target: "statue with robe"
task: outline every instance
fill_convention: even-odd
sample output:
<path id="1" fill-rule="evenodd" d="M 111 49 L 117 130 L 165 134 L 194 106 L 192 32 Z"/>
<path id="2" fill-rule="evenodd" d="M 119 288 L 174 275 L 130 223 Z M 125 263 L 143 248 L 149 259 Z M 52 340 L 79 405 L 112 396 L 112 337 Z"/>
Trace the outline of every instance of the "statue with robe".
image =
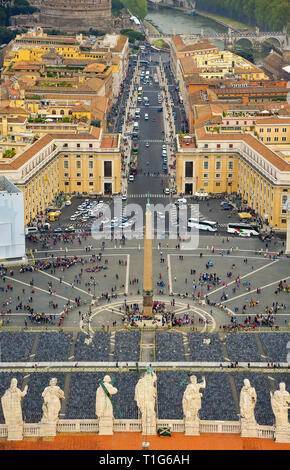
<path id="1" fill-rule="evenodd" d="M 58 419 L 58 415 L 61 408 L 61 402 L 60 400 L 65 398 L 64 393 L 57 384 L 57 378 L 52 378 L 49 383 L 49 386 L 45 388 L 42 394 L 44 401 L 42 408 L 43 414 L 41 422 L 46 423 L 56 424 Z"/>
<path id="2" fill-rule="evenodd" d="M 111 377 L 108 375 L 106 375 L 103 380 L 104 387 L 101 384 L 99 386 L 96 393 L 96 415 L 100 418 L 113 418 L 113 406 L 111 401 L 108 395 L 113 395 L 117 393 L 118 389 L 111 384 Z M 106 390 L 109 393 L 107 395 Z M 104 389 L 105 387 L 106 391 Z"/>
<path id="3" fill-rule="evenodd" d="M 254 387 L 251 386 L 249 380 L 245 378 L 244 385 L 241 390 L 240 397 L 240 413 L 241 419 L 248 423 L 256 424 L 256 420 L 255 418 L 254 411 L 257 399 L 256 391 Z"/>
<path id="4" fill-rule="evenodd" d="M 286 390 L 286 386 L 284 382 L 279 383 L 279 389 L 274 392 L 270 392 L 270 396 L 272 409 L 275 417 L 275 423 L 276 427 L 289 427 L 288 415 L 288 411 L 290 406 L 290 393 Z"/>
<path id="5" fill-rule="evenodd" d="M 2 408 L 5 421 L 5 424 L 9 426 L 23 426 L 22 408 L 21 403 L 22 399 L 27 393 L 28 388 L 26 385 L 22 392 L 17 386 L 17 382 L 18 383 L 16 378 L 12 378 L 9 389 L 7 389 L 1 399 Z"/>
<path id="6" fill-rule="evenodd" d="M 156 416 L 155 407 L 157 392 L 155 384 L 157 380 L 156 372 L 151 371 L 146 373 L 137 383 L 135 389 L 135 396 L 134 398 L 141 413 L 142 419 L 142 434 L 156 434 Z"/>
<path id="7" fill-rule="evenodd" d="M 199 421 L 199 411 L 201 408 L 201 403 L 202 393 L 200 393 L 200 389 L 206 387 L 205 377 L 201 378 L 203 379 L 201 383 L 198 383 L 195 375 L 190 376 L 190 383 L 188 384 L 184 393 L 182 402 L 183 410 L 186 421 Z"/>

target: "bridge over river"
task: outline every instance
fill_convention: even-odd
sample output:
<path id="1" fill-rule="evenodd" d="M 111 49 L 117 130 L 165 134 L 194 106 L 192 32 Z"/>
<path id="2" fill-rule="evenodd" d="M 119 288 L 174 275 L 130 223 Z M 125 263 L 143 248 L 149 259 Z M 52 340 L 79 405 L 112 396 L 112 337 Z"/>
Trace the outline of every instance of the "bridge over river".
<path id="1" fill-rule="evenodd" d="M 220 39 L 224 42 L 224 46 L 229 49 L 234 48 L 237 42 L 241 40 L 246 40 L 250 42 L 253 49 L 260 49 L 265 42 L 272 43 L 277 48 L 281 50 L 289 44 L 289 37 L 286 31 L 276 32 L 262 32 L 257 28 L 255 32 L 247 32 L 235 31 L 229 28 L 227 33 L 216 33 L 206 34 L 201 30 L 201 34 L 180 34 L 184 39 L 201 40 L 201 39 L 208 40 Z M 147 39 L 162 39 L 166 42 L 170 42 L 170 39 L 174 36 L 173 32 L 172 34 L 158 34 L 160 35 L 149 34 Z"/>

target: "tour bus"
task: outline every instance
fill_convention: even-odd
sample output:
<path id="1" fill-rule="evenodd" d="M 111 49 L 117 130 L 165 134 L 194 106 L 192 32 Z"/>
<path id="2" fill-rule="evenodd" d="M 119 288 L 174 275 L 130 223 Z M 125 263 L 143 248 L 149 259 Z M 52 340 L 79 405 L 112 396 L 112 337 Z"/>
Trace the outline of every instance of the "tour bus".
<path id="1" fill-rule="evenodd" d="M 253 225 L 238 223 L 237 224 L 233 223 L 229 223 L 227 227 L 227 231 L 228 233 L 232 233 L 241 236 L 250 237 L 251 235 L 256 236 L 260 235 L 259 234 L 259 230 L 257 226 Z"/>
<path id="2" fill-rule="evenodd" d="M 25 234 L 28 235 L 32 233 L 34 233 L 38 232 L 38 228 L 34 226 L 33 227 L 29 227 L 25 228 Z"/>
<path id="3" fill-rule="evenodd" d="M 202 230 L 206 231 L 215 232 L 217 231 L 217 223 L 213 221 L 204 220 L 200 220 L 192 218 L 189 218 L 188 221 L 188 227 L 191 228 L 197 228 L 198 230 Z"/>
<path id="4" fill-rule="evenodd" d="M 135 123 L 134 121 L 133 130 L 133 131 L 138 132 L 139 130 L 139 125 L 137 121 Z"/>
<path id="5" fill-rule="evenodd" d="M 140 117 L 140 110 L 141 112 L 140 108 L 136 108 L 135 115 L 136 118 Z"/>

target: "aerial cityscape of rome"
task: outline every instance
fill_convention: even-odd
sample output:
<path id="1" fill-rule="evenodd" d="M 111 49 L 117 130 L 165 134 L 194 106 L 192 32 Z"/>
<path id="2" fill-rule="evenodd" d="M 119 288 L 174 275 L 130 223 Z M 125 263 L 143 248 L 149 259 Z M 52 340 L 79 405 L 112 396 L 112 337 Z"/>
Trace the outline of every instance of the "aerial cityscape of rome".
<path id="1" fill-rule="evenodd" d="M 136 468 L 138 464 L 187 464 L 191 450 L 290 450 L 290 88 L 290 0 L 14 0 L 0 0 L 0 447 L 1 451 L 112 451 L 139 451 L 138 461 L 107 459 L 98 463 Z M 153 451 L 165 454 L 155 463 Z"/>

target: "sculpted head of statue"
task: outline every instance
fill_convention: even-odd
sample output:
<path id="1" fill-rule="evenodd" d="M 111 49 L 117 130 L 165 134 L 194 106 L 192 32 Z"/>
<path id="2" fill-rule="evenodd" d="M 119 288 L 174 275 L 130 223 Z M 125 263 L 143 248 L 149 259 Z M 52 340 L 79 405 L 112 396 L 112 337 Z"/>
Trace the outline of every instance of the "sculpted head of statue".
<path id="1" fill-rule="evenodd" d="M 52 378 L 50 381 L 50 384 L 51 386 L 55 386 L 57 383 L 57 379 L 56 378 Z"/>
<path id="2" fill-rule="evenodd" d="M 197 379 L 195 375 L 191 375 L 193 376 L 190 376 L 190 380 L 192 384 L 196 384 L 197 383 Z"/>
<path id="3" fill-rule="evenodd" d="M 13 389 L 16 389 L 17 387 L 17 383 L 18 383 L 16 378 L 12 378 L 11 381 L 10 387 Z"/>
<path id="4" fill-rule="evenodd" d="M 246 388 L 250 388 L 250 383 L 249 379 L 244 379 L 244 385 Z"/>
<path id="5" fill-rule="evenodd" d="M 108 375 L 106 375 L 103 380 L 104 383 L 110 383 L 111 381 L 111 377 Z"/>
<path id="6" fill-rule="evenodd" d="M 284 382 L 281 382 L 279 385 L 280 391 L 285 391 L 286 390 L 286 386 Z"/>

